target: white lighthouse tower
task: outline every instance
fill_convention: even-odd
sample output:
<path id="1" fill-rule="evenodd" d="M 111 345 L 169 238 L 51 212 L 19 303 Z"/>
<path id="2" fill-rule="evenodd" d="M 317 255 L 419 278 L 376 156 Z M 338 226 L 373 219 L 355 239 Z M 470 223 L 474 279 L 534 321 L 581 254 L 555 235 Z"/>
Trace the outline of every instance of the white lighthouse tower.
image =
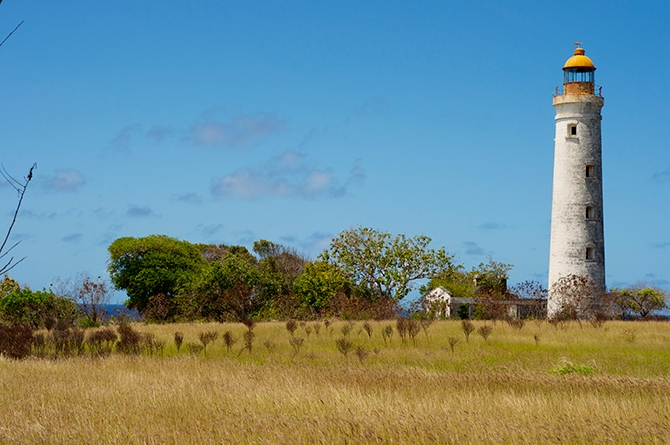
<path id="1" fill-rule="evenodd" d="M 575 275 L 588 278 L 597 290 L 605 290 L 605 273 L 603 211 L 601 133 L 601 109 L 604 103 L 600 88 L 596 89 L 594 76 L 596 67 L 577 42 L 577 47 L 563 67 L 564 81 L 562 94 L 557 90 L 552 102 L 556 112 L 556 124 L 550 248 L 548 316 L 553 317 L 561 308 L 562 300 L 554 286 L 561 277 Z"/>

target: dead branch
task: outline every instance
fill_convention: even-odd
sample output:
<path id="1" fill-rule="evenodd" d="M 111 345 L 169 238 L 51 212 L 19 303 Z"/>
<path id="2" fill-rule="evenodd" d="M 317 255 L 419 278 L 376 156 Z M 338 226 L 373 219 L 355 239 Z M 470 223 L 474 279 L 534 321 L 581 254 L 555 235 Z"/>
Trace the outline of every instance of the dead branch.
<path id="1" fill-rule="evenodd" d="M 17 191 L 18 197 L 18 202 L 10 225 L 7 231 L 3 241 L 0 247 L 0 259 L 6 257 L 21 241 L 17 242 L 6 250 L 5 249 L 18 215 L 24 196 L 26 190 L 33 176 L 33 170 L 37 168 L 37 164 L 35 162 L 30 169 L 28 175 L 20 181 L 11 176 L 7 171 L 3 165 L 0 165 L 0 173 L 7 182 Z M 4 265 L 0 267 L 0 276 L 8 272 L 25 259 L 25 257 L 15 262 L 13 255 Z"/>

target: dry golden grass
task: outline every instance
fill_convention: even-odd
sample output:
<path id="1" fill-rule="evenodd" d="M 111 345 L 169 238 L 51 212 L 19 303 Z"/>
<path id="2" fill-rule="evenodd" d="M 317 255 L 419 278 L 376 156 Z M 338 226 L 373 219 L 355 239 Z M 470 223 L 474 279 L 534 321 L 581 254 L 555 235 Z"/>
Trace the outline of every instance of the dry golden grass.
<path id="1" fill-rule="evenodd" d="M 439 322 L 430 327 L 428 338 L 421 332 L 416 347 L 394 336 L 390 347 L 384 347 L 380 329 L 391 322 L 373 324 L 372 339 L 355 324 L 349 338 L 372 352 L 361 364 L 352 351 L 346 360 L 335 348 L 335 339 L 342 337 L 339 321 L 329 335 L 324 325 L 318 337 L 298 328 L 296 335 L 306 340 L 296 356 L 283 323 L 259 323 L 252 353 L 244 352 L 241 338 L 228 354 L 220 338 L 208 347 L 208 358 L 183 352 L 178 357 L 171 339 L 175 331 L 185 332 L 185 342 L 197 342 L 199 332 L 233 330 L 239 338 L 246 328 L 240 325 L 191 324 L 137 327 L 169 342 L 162 357 L 112 355 L 105 359 L 76 358 L 52 361 L 34 359 L 17 362 L 0 359 L 0 443 L 207 443 L 589 443 L 670 443 L 670 382 L 668 378 L 670 330 L 666 323 L 608 323 L 602 328 L 571 326 L 564 330 L 527 323 L 520 332 L 498 322 L 487 343 L 474 333 L 466 344 L 457 322 Z M 593 367 L 594 375 L 556 375 L 548 372 L 563 358 Z M 447 336 L 460 336 L 453 354 L 447 344 Z M 262 344 L 266 341 L 276 344 L 271 352 Z M 533 336 L 540 332 L 540 342 L 537 346 Z"/>

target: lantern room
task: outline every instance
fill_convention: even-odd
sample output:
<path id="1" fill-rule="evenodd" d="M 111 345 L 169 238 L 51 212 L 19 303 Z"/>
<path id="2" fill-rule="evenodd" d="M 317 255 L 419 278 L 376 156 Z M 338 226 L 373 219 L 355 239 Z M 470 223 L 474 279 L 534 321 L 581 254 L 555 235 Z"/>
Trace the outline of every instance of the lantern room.
<path id="1" fill-rule="evenodd" d="M 595 73 L 596 67 L 590 58 L 585 55 L 585 50 L 576 42 L 577 47 L 574 51 L 574 55 L 567 60 L 563 68 L 564 74 L 564 94 L 594 94 Z"/>

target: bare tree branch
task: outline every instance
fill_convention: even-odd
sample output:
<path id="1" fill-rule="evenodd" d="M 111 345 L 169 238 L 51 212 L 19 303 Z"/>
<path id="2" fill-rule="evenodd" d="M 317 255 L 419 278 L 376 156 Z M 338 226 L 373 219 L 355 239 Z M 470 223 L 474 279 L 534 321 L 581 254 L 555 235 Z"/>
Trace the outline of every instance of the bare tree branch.
<path id="1" fill-rule="evenodd" d="M 0 258 L 4 257 L 16 247 L 20 243 L 18 242 L 5 251 L 6 246 L 17 218 L 25 192 L 33 176 L 33 171 L 38 165 L 34 163 L 27 176 L 23 178 L 23 181 L 18 181 L 7 172 L 4 165 L 0 165 L 0 173 L 5 179 L 18 193 L 18 202 L 13 217 L 12 221 L 0 246 Z M 11 257 L 7 263 L 0 268 L 0 276 L 13 268 L 25 259 L 25 257 L 14 263 L 14 257 Z"/>
<path id="2" fill-rule="evenodd" d="M 1 47 L 9 38 L 24 22 L 25 21 L 21 21 L 15 28 L 14 30 L 10 32 L 0 44 Z M 1 0 L 0 0 L 0 4 L 1 2 Z"/>

